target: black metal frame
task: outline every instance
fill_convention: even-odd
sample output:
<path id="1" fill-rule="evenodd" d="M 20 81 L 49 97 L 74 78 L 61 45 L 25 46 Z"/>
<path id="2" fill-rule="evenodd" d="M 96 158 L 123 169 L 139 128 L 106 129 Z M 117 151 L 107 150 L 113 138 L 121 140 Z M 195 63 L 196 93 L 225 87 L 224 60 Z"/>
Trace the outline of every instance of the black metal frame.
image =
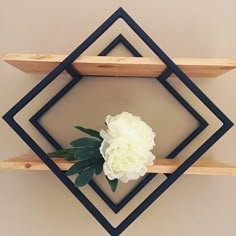
<path id="1" fill-rule="evenodd" d="M 110 17 L 92 34 L 60 64 L 14 106 L 3 116 L 4 119 L 12 128 L 64 184 L 78 199 L 107 231 L 111 235 L 119 235 L 138 217 L 168 188 L 215 143 L 234 125 L 214 104 L 173 62 L 136 23 L 122 8 L 120 8 Z M 79 56 L 92 44 L 115 22 L 120 18 L 122 18 L 130 27 L 149 47 L 162 61 L 166 64 L 167 68 L 158 79 L 163 85 L 200 123 L 199 127 L 188 136 L 182 143 L 183 146 L 179 145 L 180 152 L 189 143 L 207 126 L 207 122 L 179 95 L 167 81 L 167 78 L 173 73 L 190 89 L 223 124 L 223 125 L 188 158 L 186 160 L 173 174 L 169 175 L 166 180 L 162 183 L 125 219 L 115 228 L 110 223 L 101 213 L 87 198 L 79 189 L 75 188 L 72 182 L 58 167 L 20 125 L 14 120 L 14 116 L 33 99 L 61 73 L 65 70 L 74 78 L 62 89 L 64 92 L 58 93 L 52 100 L 51 104 L 53 105 L 59 100 L 61 95 L 75 85 L 82 77 L 72 66 L 73 61 Z M 33 116 L 30 121 L 35 125 L 39 125 L 38 120 Z M 149 182 L 155 175 L 151 174 L 146 178 L 150 178 Z M 136 49 L 135 56 L 141 56 Z M 168 158 L 174 158 L 176 153 L 172 154 Z M 136 192 L 134 190 L 134 195 L 143 187 L 141 182 L 141 188 Z M 133 45 L 130 45 L 126 48 L 131 49 Z M 69 83 L 75 84 L 73 86 Z M 49 108 L 51 107 L 49 102 Z"/>
<path id="2" fill-rule="evenodd" d="M 83 76 L 79 75 L 76 71 L 71 72 L 66 69 L 70 74 L 73 79 L 64 87 L 51 99 L 38 111 L 29 119 L 31 123 L 54 148 L 59 150 L 63 148 L 55 139 L 39 122 L 43 115 L 50 109 L 62 98 L 81 80 Z M 199 122 L 199 126 L 195 129 L 175 148 L 171 151 L 167 158 L 174 158 L 194 139 L 206 128 L 208 124 L 204 118 L 190 105 L 184 99 L 171 85 L 167 82 L 168 76 L 166 76 L 161 78 L 157 78 L 160 82 L 167 90 L 171 95 L 175 97 L 178 102 Z M 111 209 L 114 213 L 118 213 L 122 208 L 152 180 L 157 174 L 149 174 L 142 180 L 117 204 L 111 201 L 109 197 L 105 194 L 97 184 L 93 180 L 89 184 L 93 189 L 104 201 Z M 115 48 L 118 44 L 122 44 L 133 56 L 138 57 L 142 56 L 123 35 L 119 34 L 105 49 L 103 49 L 99 56 L 105 56 Z"/>

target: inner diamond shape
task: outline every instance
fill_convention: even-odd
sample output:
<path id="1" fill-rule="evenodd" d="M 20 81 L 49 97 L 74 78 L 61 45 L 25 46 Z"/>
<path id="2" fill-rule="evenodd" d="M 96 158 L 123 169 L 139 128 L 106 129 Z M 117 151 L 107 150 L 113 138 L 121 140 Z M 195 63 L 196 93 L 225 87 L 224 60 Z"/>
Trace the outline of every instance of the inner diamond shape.
<path id="1" fill-rule="evenodd" d="M 40 118 L 50 109 L 65 95 L 79 82 L 82 77 L 74 70 L 69 69 L 68 71 L 73 79 L 34 115 L 32 117 L 30 120 L 34 126 L 47 140 L 55 149 L 63 149 L 62 145 L 39 123 Z M 170 152 L 167 158 L 174 158 L 195 138 L 198 134 L 204 130 L 207 125 L 207 123 L 181 96 L 167 81 L 168 76 L 169 74 L 164 73 L 162 77 L 158 78 L 159 81 L 176 100 L 199 122 L 199 126 L 192 132 Z M 140 191 L 158 174 L 149 174 L 141 180 L 139 180 L 137 185 L 117 204 L 112 201 L 111 200 L 94 181 L 90 181 L 90 185 L 93 189 L 116 214 Z M 141 55 L 131 44 L 128 40 L 121 35 L 119 35 L 98 55 L 105 56 L 110 52 L 120 43 L 132 54 L 136 57 L 141 57 Z"/>
<path id="2" fill-rule="evenodd" d="M 68 188 L 80 201 L 107 231 L 111 235 L 119 235 L 138 217 L 168 188 L 192 165 L 234 125 L 215 105 L 174 63 L 155 43 L 136 23 L 122 8 L 120 8 L 110 17 L 73 52 L 37 85 L 24 97 L 4 115 L 4 119 L 12 128 L 40 158 L 51 170 Z M 20 125 L 14 120 L 14 116 L 32 100 L 51 82 L 65 69 L 69 69 L 72 62 L 79 56 L 95 41 L 119 18 L 122 18 L 130 27 L 150 48 L 167 66 L 167 69 L 159 79 L 165 81 L 172 72 L 194 93 L 223 124 L 221 128 L 220 128 L 206 141 L 180 166 L 155 190 L 125 219 L 121 223 L 118 227 L 114 228 L 109 222 L 87 198 L 84 194 L 79 191 L 57 166 L 40 147 Z"/>

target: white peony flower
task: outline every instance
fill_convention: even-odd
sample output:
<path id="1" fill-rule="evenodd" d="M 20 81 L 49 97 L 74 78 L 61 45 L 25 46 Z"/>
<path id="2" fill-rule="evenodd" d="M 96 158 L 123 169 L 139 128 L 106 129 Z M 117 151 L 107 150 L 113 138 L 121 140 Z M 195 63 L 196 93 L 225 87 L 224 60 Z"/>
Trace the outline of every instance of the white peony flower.
<path id="1" fill-rule="evenodd" d="M 139 178 L 139 177 L 144 175 L 147 171 L 147 167 L 153 164 L 155 157 L 150 150 L 154 147 L 155 143 L 154 142 L 155 134 L 151 127 L 150 127 L 138 117 L 131 114 L 127 112 L 124 112 L 119 115 L 112 117 L 110 115 L 106 117 L 107 131 L 101 130 L 100 134 L 103 140 L 100 151 L 105 161 L 103 168 L 105 174 L 110 180 L 117 179 L 121 180 L 122 182 L 126 183 L 130 180 Z"/>
<path id="2" fill-rule="evenodd" d="M 130 141 L 134 144 L 140 144 L 144 146 L 150 150 L 155 146 L 154 137 L 155 139 L 155 134 L 150 126 L 149 126 L 137 116 L 135 116 L 127 112 L 122 112 L 122 113 L 113 117 L 109 115 L 106 118 L 106 123 L 108 128 L 107 133 L 113 138 L 121 137 L 125 137 L 133 141 Z"/>

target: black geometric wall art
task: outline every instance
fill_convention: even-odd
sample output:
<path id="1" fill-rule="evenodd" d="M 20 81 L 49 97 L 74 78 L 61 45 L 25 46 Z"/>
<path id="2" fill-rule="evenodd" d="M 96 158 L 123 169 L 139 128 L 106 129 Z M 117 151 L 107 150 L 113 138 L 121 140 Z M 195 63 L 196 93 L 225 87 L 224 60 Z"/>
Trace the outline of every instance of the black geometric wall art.
<path id="1" fill-rule="evenodd" d="M 67 71 L 73 79 L 63 88 L 51 99 L 38 111 L 30 118 L 30 122 L 54 148 L 58 150 L 63 148 L 53 136 L 40 124 L 40 120 L 43 116 L 46 113 L 77 84 L 80 82 L 83 76 L 79 75 L 75 69 L 72 74 L 72 71 L 70 67 Z M 189 106 L 188 102 L 167 82 L 168 76 L 157 78 L 161 84 L 165 87 L 170 94 L 175 97 L 178 102 L 195 118 L 198 123 L 198 127 L 195 129 L 181 142 L 168 154 L 166 158 L 174 158 L 194 139 L 206 128 L 208 124 L 204 118 L 190 105 Z M 118 213 L 128 202 L 153 179 L 157 174 L 148 173 L 144 179 L 140 181 L 138 185 L 131 190 L 118 204 L 115 204 L 101 189 L 93 180 L 89 184 L 93 189 L 104 201 L 111 209 L 114 213 Z M 105 56 L 115 48 L 118 44 L 122 44 L 133 56 L 137 57 L 141 57 L 141 55 L 124 36 L 120 34 L 98 55 L 101 56 Z"/>
<path id="2" fill-rule="evenodd" d="M 11 127 L 24 141 L 62 182 L 78 199 L 88 210 L 107 231 L 111 235 L 119 235 L 138 217 L 167 189 L 192 165 L 213 145 L 234 125 L 223 113 L 182 71 L 156 44 L 137 24 L 122 8 L 120 8 L 111 16 L 93 33 L 77 48 L 61 63 L 27 94 L 2 117 Z M 224 124 L 210 137 L 192 154 L 170 175 L 130 214 L 115 228 L 109 222 L 101 213 L 87 198 L 83 193 L 76 188 L 72 182 L 58 167 L 53 161 L 18 123 L 14 120 L 14 116 L 22 109 L 56 78 L 61 73 L 65 70 L 76 80 L 80 80 L 82 76 L 72 67 L 73 61 L 78 57 L 92 44 L 115 22 L 120 18 L 124 20 L 130 27 L 164 63 L 168 67 L 157 80 L 161 82 L 165 82 L 163 85 L 170 91 L 172 91 L 172 95 L 179 98 L 187 107 L 192 108 L 166 81 L 169 76 L 173 74 L 181 80 L 187 88 L 191 90 L 206 107 Z M 192 109 L 191 114 L 195 113 L 200 120 L 198 120 L 200 124 L 198 128 L 197 135 L 206 127 L 207 123 L 196 111 Z M 141 56 L 137 54 L 134 56 Z M 195 132 L 193 136 L 196 136 Z"/>

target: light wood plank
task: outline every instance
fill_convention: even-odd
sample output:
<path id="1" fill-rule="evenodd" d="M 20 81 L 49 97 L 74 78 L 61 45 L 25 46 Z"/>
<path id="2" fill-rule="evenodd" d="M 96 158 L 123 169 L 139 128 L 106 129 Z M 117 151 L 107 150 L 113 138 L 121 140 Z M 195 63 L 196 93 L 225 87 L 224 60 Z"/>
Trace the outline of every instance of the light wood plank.
<path id="1" fill-rule="evenodd" d="M 191 167 L 184 174 L 203 175 L 223 175 L 236 176 L 236 166 L 215 161 L 207 161 L 199 160 Z M 17 170 L 48 170 L 48 168 L 37 156 L 33 155 L 25 155 L 19 157 L 6 160 L 0 162 L 0 169 Z M 160 159 L 156 159 L 153 166 L 148 167 L 148 173 L 172 173 L 182 164 L 183 160 Z M 61 158 L 54 158 L 55 163 L 59 166 L 60 169 L 65 170 L 71 167 L 72 163 L 65 160 Z"/>
<path id="2" fill-rule="evenodd" d="M 76 69 L 83 75 L 110 76 L 125 76 L 148 77 L 157 77 L 166 67 L 160 59 L 156 58 L 144 57 L 143 58 L 127 57 L 94 56 L 93 56 L 80 56 L 73 64 Z M 223 59 L 191 58 L 173 58 L 173 60 L 189 77 L 216 77 L 236 68 L 236 59 Z M 66 55 L 38 54 L 17 54 L 11 53 L 3 56 L 2 60 L 19 69 L 27 73 L 48 73 L 56 67 L 61 62 L 66 58 Z"/>

